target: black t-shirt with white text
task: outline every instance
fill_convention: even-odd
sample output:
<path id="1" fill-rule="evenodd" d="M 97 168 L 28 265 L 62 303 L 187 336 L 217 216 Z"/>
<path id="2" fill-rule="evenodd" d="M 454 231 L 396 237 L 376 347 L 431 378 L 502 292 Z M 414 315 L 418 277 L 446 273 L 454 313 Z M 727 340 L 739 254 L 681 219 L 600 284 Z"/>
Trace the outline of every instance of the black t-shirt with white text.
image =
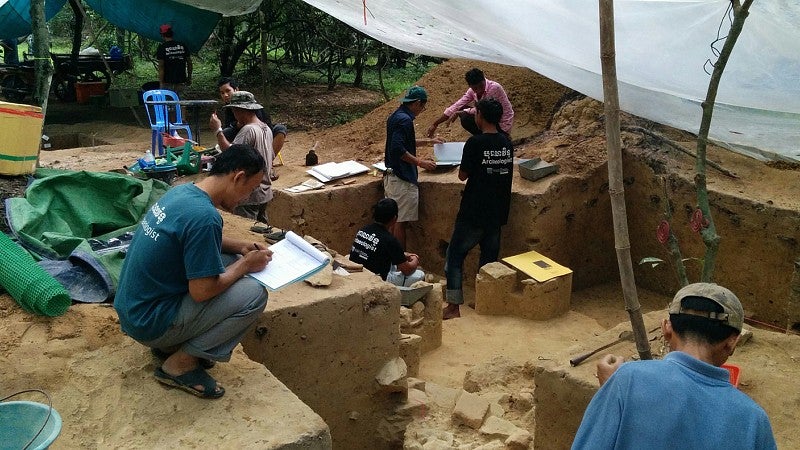
<path id="1" fill-rule="evenodd" d="M 382 279 L 386 280 L 391 264 L 399 265 L 406 260 L 404 251 L 400 243 L 385 227 L 378 223 L 372 223 L 360 229 L 357 233 L 352 246 L 350 254 L 350 260 L 359 264 L 363 264 L 365 268 L 372 272 L 380 275 Z"/>
<path id="2" fill-rule="evenodd" d="M 185 83 L 187 80 L 187 69 L 186 60 L 189 56 L 189 49 L 183 44 L 174 40 L 160 43 L 157 49 L 156 56 L 156 60 L 164 60 L 164 78 L 163 82 L 172 84 Z"/>
<path id="3" fill-rule="evenodd" d="M 469 138 L 464 146 L 460 170 L 467 173 L 468 177 L 461 201 L 456 221 L 470 223 L 478 226 L 489 227 L 501 226 L 507 223 L 510 205 L 514 150 L 511 141 L 505 133 L 483 133 Z"/>

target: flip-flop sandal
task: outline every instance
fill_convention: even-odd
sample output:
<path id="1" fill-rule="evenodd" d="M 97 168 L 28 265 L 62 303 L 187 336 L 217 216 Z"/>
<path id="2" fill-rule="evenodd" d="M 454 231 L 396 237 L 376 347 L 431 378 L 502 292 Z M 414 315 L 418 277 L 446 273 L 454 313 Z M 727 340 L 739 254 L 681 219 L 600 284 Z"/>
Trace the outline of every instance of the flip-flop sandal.
<path id="1" fill-rule="evenodd" d="M 276 243 L 285 238 L 286 234 L 286 230 L 278 230 L 270 233 L 264 234 L 265 240 L 271 244 L 272 244 Z"/>
<path id="2" fill-rule="evenodd" d="M 267 234 L 272 232 L 273 231 L 273 227 L 269 226 L 255 225 L 250 228 L 250 232 L 251 231 L 262 234 Z"/>
<path id="3" fill-rule="evenodd" d="M 172 354 L 162 350 L 158 348 L 151 348 L 151 352 L 153 356 L 154 356 L 163 362 L 165 360 Z M 210 369 L 214 367 L 216 363 L 214 360 L 199 358 L 199 364 L 202 368 L 206 369 Z"/>
<path id="4" fill-rule="evenodd" d="M 218 385 L 215 379 L 210 376 L 203 368 L 199 367 L 187 373 L 177 376 L 173 376 L 167 373 L 160 367 L 155 369 L 154 376 L 159 383 L 178 388 L 201 398 L 215 399 L 222 397 L 225 392 L 224 388 Z M 202 386 L 203 390 L 195 389 L 196 384 Z"/>

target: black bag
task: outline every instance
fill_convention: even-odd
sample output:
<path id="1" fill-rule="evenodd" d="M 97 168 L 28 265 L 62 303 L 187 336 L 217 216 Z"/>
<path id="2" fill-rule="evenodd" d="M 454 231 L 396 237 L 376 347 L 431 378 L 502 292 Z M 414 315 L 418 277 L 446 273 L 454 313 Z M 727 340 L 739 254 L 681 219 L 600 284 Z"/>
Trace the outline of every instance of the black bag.
<path id="1" fill-rule="evenodd" d="M 317 164 L 318 164 L 318 157 L 313 149 L 308 151 L 308 153 L 305 158 L 305 165 L 308 166 L 313 166 Z"/>

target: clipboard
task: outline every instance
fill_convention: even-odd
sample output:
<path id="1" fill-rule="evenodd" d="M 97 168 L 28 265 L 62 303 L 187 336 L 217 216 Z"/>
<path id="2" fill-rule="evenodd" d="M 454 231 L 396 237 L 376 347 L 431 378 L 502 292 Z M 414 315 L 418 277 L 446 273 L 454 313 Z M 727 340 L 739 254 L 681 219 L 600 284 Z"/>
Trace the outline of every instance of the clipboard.
<path id="1" fill-rule="evenodd" d="M 508 257 L 502 259 L 503 261 L 533 278 L 538 282 L 543 282 L 554 278 L 572 273 L 572 270 L 559 264 L 535 251 L 530 251 L 525 253 Z"/>

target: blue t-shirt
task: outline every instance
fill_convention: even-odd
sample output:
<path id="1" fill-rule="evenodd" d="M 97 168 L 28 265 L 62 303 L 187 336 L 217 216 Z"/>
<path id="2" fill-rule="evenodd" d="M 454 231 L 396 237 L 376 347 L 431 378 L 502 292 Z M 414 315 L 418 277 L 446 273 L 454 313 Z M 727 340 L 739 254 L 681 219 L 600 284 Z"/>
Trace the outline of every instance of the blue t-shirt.
<path id="1" fill-rule="evenodd" d="M 193 184 L 184 184 L 171 189 L 153 205 L 140 222 L 125 258 L 114 303 L 123 331 L 138 341 L 148 341 L 160 337 L 172 324 L 180 306 L 182 297 L 189 292 L 189 280 L 222 274 L 225 269 L 221 256 L 222 228 L 222 218 L 206 193 Z"/>
<path id="2" fill-rule="evenodd" d="M 414 184 L 418 184 L 418 176 L 417 167 L 401 159 L 406 152 L 416 156 L 416 140 L 413 120 L 414 116 L 410 109 L 404 103 L 387 118 L 387 134 L 385 146 L 385 163 L 386 167 L 392 169 L 393 173 L 401 179 Z"/>
<path id="3" fill-rule="evenodd" d="M 673 351 L 660 361 L 653 360 L 624 363 L 604 384 L 590 402 L 572 446 L 573 449 L 751 449 L 775 449 L 776 445 L 769 420 L 764 410 L 745 394 L 730 384 L 728 371 L 696 359 L 685 353 Z"/>

